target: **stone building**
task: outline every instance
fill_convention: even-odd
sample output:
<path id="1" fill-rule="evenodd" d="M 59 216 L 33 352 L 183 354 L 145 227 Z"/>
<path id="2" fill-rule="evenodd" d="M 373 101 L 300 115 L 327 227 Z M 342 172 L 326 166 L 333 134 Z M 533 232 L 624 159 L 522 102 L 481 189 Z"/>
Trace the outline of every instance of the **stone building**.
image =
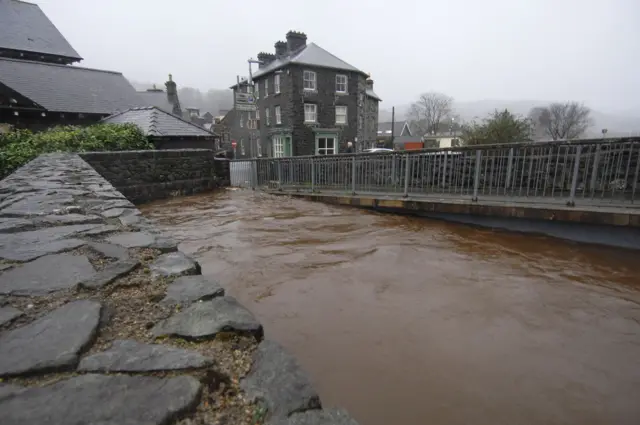
<path id="1" fill-rule="evenodd" d="M 239 93 L 255 94 L 257 111 L 236 111 L 231 128 L 231 137 L 236 143 L 236 154 L 237 158 L 263 156 L 273 157 L 335 154 L 345 152 L 348 141 L 354 142 L 354 146 L 366 146 L 375 142 L 377 131 L 378 107 L 379 98 L 373 90 L 373 82 L 366 73 L 343 61 L 314 43 L 307 44 L 307 37 L 304 33 L 289 31 L 286 35 L 286 41 L 276 41 L 274 53 L 258 53 L 259 66 L 251 81 L 243 81 L 231 87 L 234 91 L 234 100 Z"/>

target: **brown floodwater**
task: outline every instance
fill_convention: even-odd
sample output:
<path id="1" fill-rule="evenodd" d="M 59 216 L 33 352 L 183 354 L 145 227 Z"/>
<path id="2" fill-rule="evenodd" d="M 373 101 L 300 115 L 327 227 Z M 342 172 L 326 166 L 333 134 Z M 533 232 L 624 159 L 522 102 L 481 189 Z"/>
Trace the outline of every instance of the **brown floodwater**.
<path id="1" fill-rule="evenodd" d="M 180 249 L 197 257 L 205 273 L 220 281 L 228 290 L 254 312 L 265 325 L 267 337 L 278 341 L 295 355 L 312 378 L 325 406 L 345 406 L 362 425 L 553 424 L 640 424 L 640 253 L 574 244 L 547 237 L 509 233 L 432 220 L 384 214 L 245 191 L 227 192 L 172 199 L 145 205 L 140 210 L 181 242 Z"/>

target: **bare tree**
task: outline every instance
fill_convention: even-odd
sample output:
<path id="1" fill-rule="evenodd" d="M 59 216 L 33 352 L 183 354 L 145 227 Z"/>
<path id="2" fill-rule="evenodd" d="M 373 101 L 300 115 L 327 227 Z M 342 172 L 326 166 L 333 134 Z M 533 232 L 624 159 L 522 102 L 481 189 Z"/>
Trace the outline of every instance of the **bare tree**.
<path id="1" fill-rule="evenodd" d="M 530 112 L 529 117 L 532 121 L 536 129 L 553 140 L 566 139 L 574 139 L 583 135 L 592 124 L 591 114 L 591 110 L 584 105 L 577 102 L 568 102 L 564 103 L 553 103 L 546 107 L 539 107 L 533 108 Z"/>
<path id="2" fill-rule="evenodd" d="M 411 105 L 408 113 L 408 117 L 413 129 L 417 130 L 423 135 L 428 133 L 437 132 L 441 125 L 452 113 L 453 98 L 441 93 L 433 92 L 428 92 L 419 96 L 418 100 Z"/>

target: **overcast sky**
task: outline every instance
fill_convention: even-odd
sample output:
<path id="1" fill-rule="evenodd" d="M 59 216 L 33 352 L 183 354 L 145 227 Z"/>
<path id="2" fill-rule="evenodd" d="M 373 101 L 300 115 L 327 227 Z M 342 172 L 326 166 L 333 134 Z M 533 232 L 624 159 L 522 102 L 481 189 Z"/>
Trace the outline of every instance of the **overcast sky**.
<path id="1" fill-rule="evenodd" d="M 441 91 L 461 101 L 490 99 L 511 100 L 577 100 L 603 111 L 640 111 L 640 0 L 323 0 L 247 0 L 240 2 L 225 0 L 109 0 L 98 2 L 83 0 L 35 0 L 84 59 L 83 66 L 122 71 L 129 80 L 163 83 L 171 72 L 179 86 L 190 86 L 202 89 L 230 87 L 238 74 L 247 75 L 247 59 L 261 51 L 273 52 L 273 44 L 291 29 L 306 32 L 309 42 L 314 42 L 349 63 L 371 74 L 384 108 L 409 103 L 422 91 Z"/>

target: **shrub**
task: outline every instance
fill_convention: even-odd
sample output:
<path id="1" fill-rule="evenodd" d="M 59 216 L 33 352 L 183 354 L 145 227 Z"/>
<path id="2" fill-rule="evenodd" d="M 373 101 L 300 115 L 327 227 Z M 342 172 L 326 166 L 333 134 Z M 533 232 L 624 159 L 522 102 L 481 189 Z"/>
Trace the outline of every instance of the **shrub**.
<path id="1" fill-rule="evenodd" d="M 46 131 L 34 133 L 28 130 L 18 130 L 0 134 L 0 178 L 4 178 L 15 170 L 43 153 L 60 152 L 113 151 L 128 150 L 140 150 L 153 149 L 153 146 L 138 127 L 132 124 L 98 124 L 88 127 L 64 126 L 55 127 Z"/>

